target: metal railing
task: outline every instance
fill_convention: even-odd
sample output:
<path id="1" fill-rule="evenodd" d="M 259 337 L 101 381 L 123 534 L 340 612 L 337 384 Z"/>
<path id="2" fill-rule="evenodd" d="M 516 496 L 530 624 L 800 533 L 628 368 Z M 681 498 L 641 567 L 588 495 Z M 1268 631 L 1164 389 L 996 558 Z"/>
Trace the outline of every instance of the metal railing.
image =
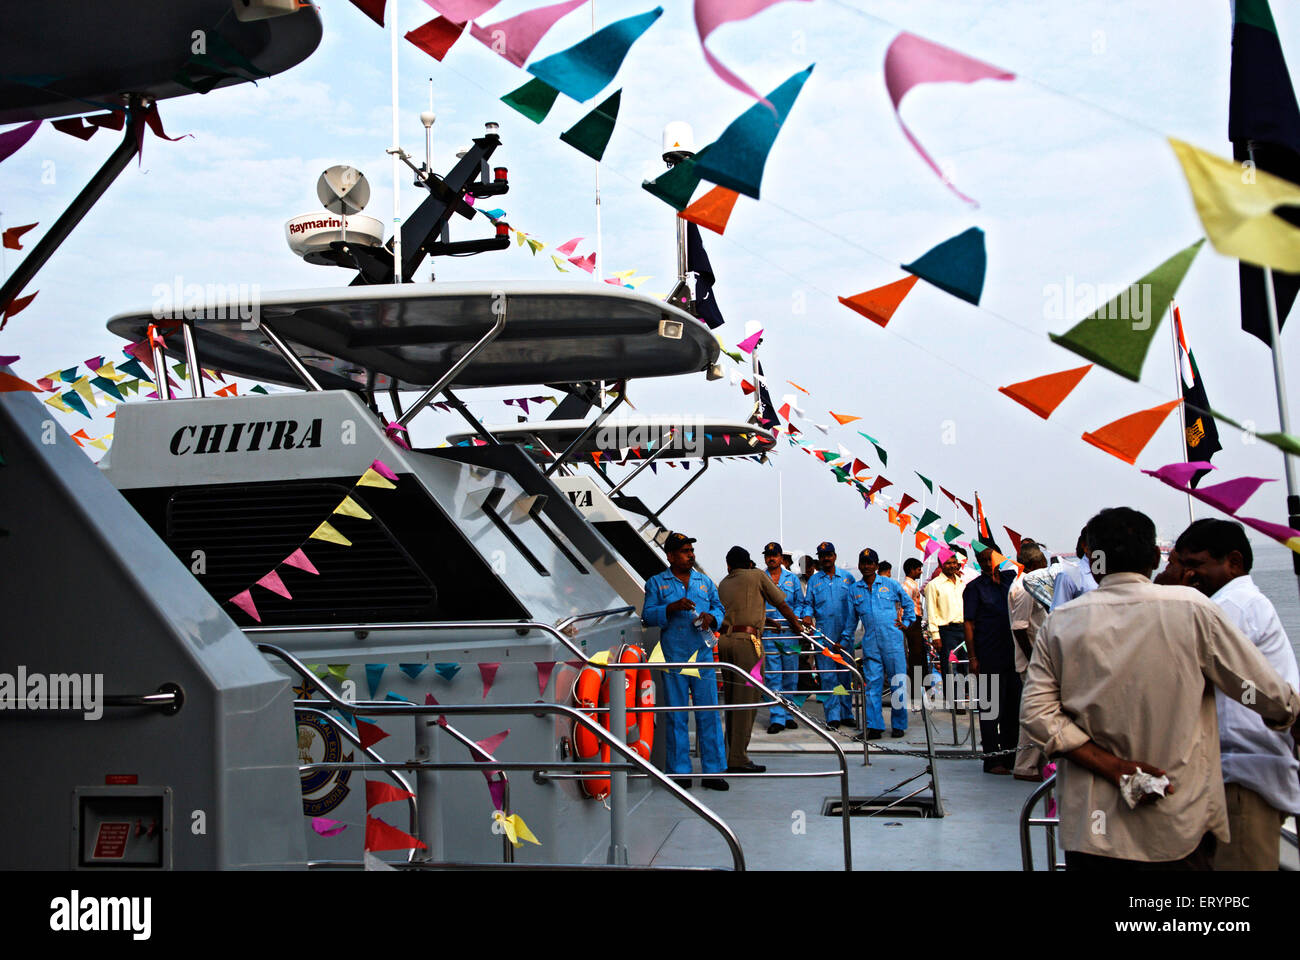
<path id="1" fill-rule="evenodd" d="M 419 705 L 395 702 L 354 702 L 341 699 L 315 678 L 303 663 L 284 650 L 269 643 L 257 643 L 259 651 L 277 656 L 303 677 L 311 677 L 334 709 L 356 716 L 405 716 L 434 718 L 424 723 L 435 723 L 438 715 L 560 715 L 585 728 L 625 758 L 624 762 L 498 761 L 475 743 L 473 749 L 488 759 L 463 762 L 412 761 L 401 763 L 379 761 L 371 763 L 324 763 L 304 765 L 303 770 L 416 771 L 452 770 L 531 770 L 543 773 L 548 770 L 623 771 L 634 769 L 658 783 L 717 831 L 727 843 L 735 870 L 744 870 L 744 856 L 738 840 L 725 822 L 615 736 L 575 708 L 549 703 L 460 705 L 450 704 Z M 432 861 L 420 862 L 407 858 L 412 866 L 450 866 Z M 313 707 L 314 701 L 299 701 L 295 705 Z M 560 638 L 566 639 L 553 628 L 540 625 Z M 606 612 L 584 615 L 583 619 L 601 616 Z M 617 816 L 611 808 L 611 821 Z M 412 835 L 419 838 L 418 828 Z"/>
<path id="2" fill-rule="evenodd" d="M 1041 801 L 1046 801 L 1054 793 L 1055 775 L 1052 775 L 1036 788 L 1026 800 L 1021 810 L 1019 818 L 1019 836 L 1023 870 L 1030 872 L 1034 871 L 1030 827 L 1041 826 L 1045 828 L 1046 853 L 1047 870 L 1054 871 L 1062 869 L 1064 864 L 1058 861 L 1057 853 L 1056 832 L 1060 822 L 1058 816 L 1033 817 L 1033 808 Z"/>
<path id="3" fill-rule="evenodd" d="M 757 688 L 767 699 L 756 703 L 640 708 L 651 712 L 744 710 L 780 704 L 790 710 L 831 746 L 839 763 L 839 770 L 782 773 L 710 774 L 719 778 L 791 778 L 839 776 L 845 870 L 852 870 L 847 757 L 835 737 L 799 708 L 738 667 L 725 661 L 670 663 L 597 663 L 607 669 L 653 669 L 658 670 L 707 669 L 731 672 Z M 508 630 L 522 635 L 534 630 L 550 635 L 584 662 L 592 662 L 589 654 L 573 642 L 577 624 L 635 612 L 635 608 L 630 605 L 568 617 L 553 625 L 535 621 L 458 621 L 379 624 L 323 625 L 246 628 L 245 632 L 256 635 L 299 632 L 326 633 L 369 631 L 429 630 L 440 631 L 469 629 Z M 583 726 L 597 732 L 597 738 L 618 744 L 620 754 L 635 756 L 634 765 L 660 783 L 669 785 L 675 795 L 725 831 L 724 836 L 735 840 L 728 827 L 655 768 L 644 761 L 621 740 L 590 720 L 585 714 L 611 712 L 610 727 L 614 730 L 625 729 L 626 700 L 614 697 L 614 708 L 575 709 L 541 702 L 512 708 L 513 712 L 560 712 L 570 716 L 582 714 Z M 530 764 L 529 769 L 609 770 L 611 783 L 611 862 L 617 862 L 626 853 L 619 848 L 626 826 L 626 766 L 619 764 Z M 443 705 L 416 707 L 384 703 L 374 708 L 377 713 L 463 713 L 512 712 L 490 708 Z M 733 851 L 733 860 L 742 856 L 737 845 Z M 494 768 L 510 769 L 494 762 Z"/>

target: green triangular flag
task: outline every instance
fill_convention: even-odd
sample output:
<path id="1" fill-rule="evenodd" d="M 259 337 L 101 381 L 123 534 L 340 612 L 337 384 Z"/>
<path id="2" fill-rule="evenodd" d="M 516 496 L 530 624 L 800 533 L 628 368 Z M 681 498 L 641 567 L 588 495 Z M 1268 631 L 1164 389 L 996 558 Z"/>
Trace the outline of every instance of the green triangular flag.
<path id="1" fill-rule="evenodd" d="M 843 467 L 837 466 L 833 466 L 832 469 L 838 478 L 838 482 L 842 483 L 851 481 L 847 472 Z"/>
<path id="2" fill-rule="evenodd" d="M 971 542 L 971 553 L 976 556 L 980 553 L 987 549 L 991 549 L 988 545 L 974 538 Z"/>
<path id="3" fill-rule="evenodd" d="M 696 168 L 696 161 L 706 154 L 711 145 L 706 145 L 694 157 L 681 161 L 653 180 L 642 182 L 643 189 L 672 206 L 680 212 L 688 206 L 700 180 L 700 176 Z"/>
<path id="4" fill-rule="evenodd" d="M 917 522 L 916 530 L 922 530 L 928 525 L 936 520 L 940 519 L 940 515 L 927 507 L 924 511 L 921 517 Z"/>
<path id="5" fill-rule="evenodd" d="M 124 399 L 118 388 L 118 385 L 104 377 L 96 376 L 91 379 L 90 383 L 97 388 L 120 401 Z"/>
<path id="6" fill-rule="evenodd" d="M 887 453 L 874 438 L 873 438 L 861 431 L 858 431 L 862 436 L 872 443 L 883 465 L 887 466 Z"/>
<path id="7" fill-rule="evenodd" d="M 179 362 L 173 365 L 173 370 L 180 380 L 188 380 L 186 365 Z"/>
<path id="8" fill-rule="evenodd" d="M 1147 352 L 1173 297 L 1205 239 L 1203 238 L 1165 261 L 1080 322 L 1064 334 L 1048 334 L 1052 341 L 1133 381 L 1138 381 Z"/>
<path id="9" fill-rule="evenodd" d="M 962 531 L 954 525 L 950 524 L 944 532 L 943 537 L 946 543 L 950 544 L 958 537 L 962 535 Z"/>
<path id="10" fill-rule="evenodd" d="M 983 231 L 975 226 L 935 247 L 910 264 L 901 264 L 902 268 L 950 294 L 975 305 L 979 303 L 986 272 L 986 257 Z"/>
<path id="11" fill-rule="evenodd" d="M 1257 434 L 1258 438 L 1291 454 L 1300 456 L 1300 438 L 1293 435 L 1277 432 Z"/>
<path id="12" fill-rule="evenodd" d="M 545 118 L 554 104 L 559 92 L 541 80 L 534 78 L 522 86 L 501 97 L 502 101 L 534 122 L 540 124 Z"/>
<path id="13" fill-rule="evenodd" d="M 580 120 L 572 127 L 560 134 L 560 139 L 595 160 L 600 161 L 612 135 L 619 110 L 621 95 L 621 88 Z"/>
<path id="14" fill-rule="evenodd" d="M 265 395 L 268 395 L 268 391 L 263 386 L 259 384 L 251 388 L 249 392 L 252 393 L 257 393 Z"/>
<path id="15" fill-rule="evenodd" d="M 916 474 L 923 482 L 927 488 L 930 493 L 933 494 L 934 490 L 932 482 L 924 476 L 917 473 Z"/>

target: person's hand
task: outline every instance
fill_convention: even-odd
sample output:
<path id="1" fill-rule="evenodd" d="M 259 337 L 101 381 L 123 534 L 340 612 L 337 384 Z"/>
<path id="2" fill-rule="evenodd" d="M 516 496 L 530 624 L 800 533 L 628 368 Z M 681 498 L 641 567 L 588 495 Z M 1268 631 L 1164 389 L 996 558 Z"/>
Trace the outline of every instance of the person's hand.
<path id="1" fill-rule="evenodd" d="M 712 631 L 715 626 L 715 621 L 711 614 L 706 612 L 700 616 L 702 628 Z"/>
<path id="2" fill-rule="evenodd" d="M 814 619 L 810 616 L 804 616 L 802 619 L 802 623 L 807 627 L 812 628 L 814 625 Z"/>
<path id="3" fill-rule="evenodd" d="M 680 612 L 688 610 L 694 610 L 694 603 L 688 598 L 684 597 L 668 605 L 666 611 L 670 613 Z"/>
<path id="4" fill-rule="evenodd" d="M 1166 772 L 1153 764 L 1143 761 L 1132 761 L 1120 758 L 1116 758 L 1113 764 L 1114 772 L 1112 778 L 1113 784 L 1118 787 L 1121 776 L 1135 774 L 1140 770 L 1157 778 L 1167 776 Z M 1161 795 L 1156 793 L 1149 793 L 1143 795 L 1139 803 L 1153 803 L 1161 799 Z M 1165 795 L 1171 795 L 1175 792 L 1172 782 L 1166 788 Z"/>
<path id="5" fill-rule="evenodd" d="M 973 653 L 969 657 L 969 672 L 972 673 L 978 674 L 980 671 L 978 658 Z"/>

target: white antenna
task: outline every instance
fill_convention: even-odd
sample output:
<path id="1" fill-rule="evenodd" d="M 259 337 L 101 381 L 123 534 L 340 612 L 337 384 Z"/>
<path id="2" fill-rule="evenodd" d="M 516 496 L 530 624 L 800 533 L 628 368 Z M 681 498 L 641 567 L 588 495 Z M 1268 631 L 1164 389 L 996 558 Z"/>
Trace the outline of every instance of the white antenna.
<path id="1" fill-rule="evenodd" d="M 394 283 L 403 283 L 401 228 L 402 223 L 400 193 L 401 189 L 398 96 L 398 0 L 390 0 L 388 7 L 390 38 L 391 109 L 392 115 L 392 150 L 393 210 L 393 245 Z"/>
<path id="2" fill-rule="evenodd" d="M 603 259 L 601 213 L 600 175 L 600 161 L 596 161 L 595 168 L 595 214 L 596 236 L 596 251 L 595 268 L 593 274 L 594 280 L 599 283 L 603 280 Z M 591 8 L 592 34 L 596 33 L 596 0 L 592 0 Z"/>

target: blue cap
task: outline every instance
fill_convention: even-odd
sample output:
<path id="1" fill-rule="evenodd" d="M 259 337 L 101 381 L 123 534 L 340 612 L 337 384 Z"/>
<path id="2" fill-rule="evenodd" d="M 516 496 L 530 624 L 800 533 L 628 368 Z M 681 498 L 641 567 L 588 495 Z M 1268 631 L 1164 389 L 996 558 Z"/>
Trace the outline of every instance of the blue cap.
<path id="1" fill-rule="evenodd" d="M 819 557 L 837 553 L 834 544 L 829 541 L 824 541 L 818 545 L 816 553 Z"/>

